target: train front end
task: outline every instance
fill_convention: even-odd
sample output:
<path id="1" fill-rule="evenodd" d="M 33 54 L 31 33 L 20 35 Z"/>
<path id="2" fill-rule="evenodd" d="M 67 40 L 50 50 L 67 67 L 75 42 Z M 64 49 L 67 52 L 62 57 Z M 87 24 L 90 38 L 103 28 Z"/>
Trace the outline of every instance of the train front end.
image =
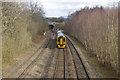
<path id="1" fill-rule="evenodd" d="M 66 46 L 66 38 L 64 34 L 60 31 L 58 31 L 57 34 L 57 47 L 59 48 L 63 48 L 63 50 Z"/>

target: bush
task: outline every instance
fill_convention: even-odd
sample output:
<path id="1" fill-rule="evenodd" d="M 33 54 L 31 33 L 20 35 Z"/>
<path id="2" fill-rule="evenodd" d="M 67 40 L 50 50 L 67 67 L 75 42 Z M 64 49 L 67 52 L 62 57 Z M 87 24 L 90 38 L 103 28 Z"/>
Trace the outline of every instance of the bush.
<path id="1" fill-rule="evenodd" d="M 117 70 L 118 48 L 118 14 L 117 7 L 109 8 L 97 7 L 93 7 L 95 8 L 85 8 L 70 15 L 68 20 L 67 21 L 65 28 L 66 32 L 67 32 L 78 39 L 80 41 L 84 44 L 87 50 L 91 52 L 91 54 L 97 55 L 96 56 L 99 62 L 102 62 L 100 63 L 109 65 L 108 64 L 116 70 Z"/>
<path id="2" fill-rule="evenodd" d="M 3 23 L 2 28 L 2 47 L 3 59 L 3 63 L 10 62 L 14 57 L 19 55 L 25 51 L 26 51 L 30 48 L 32 47 L 33 41 L 34 36 L 38 35 L 39 33 L 42 34 L 43 34 L 43 32 L 47 30 L 47 23 L 45 19 L 44 20 L 44 15 L 42 9 L 42 8 L 37 6 L 37 3 L 26 3 L 10 2 L 3 2 L 2 5 L 3 9 L 2 10 L 2 25 Z"/>

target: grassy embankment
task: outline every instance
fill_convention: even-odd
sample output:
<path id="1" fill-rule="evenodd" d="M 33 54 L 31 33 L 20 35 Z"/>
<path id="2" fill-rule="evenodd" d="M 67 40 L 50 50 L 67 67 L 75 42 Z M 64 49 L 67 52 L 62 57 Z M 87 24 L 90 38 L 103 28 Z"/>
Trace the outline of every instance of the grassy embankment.
<path id="1" fill-rule="evenodd" d="M 2 43 L 2 57 L 3 71 L 9 68 L 10 68 L 11 65 L 15 64 L 15 63 L 29 54 L 28 52 L 29 52 L 36 48 L 35 47 L 39 46 L 40 42 L 44 39 L 43 32 L 47 31 L 48 29 L 47 25 L 48 25 L 46 20 L 44 18 L 44 13 L 41 7 L 38 6 L 37 3 L 25 3 L 9 2 L 6 2 L 2 3 L 2 5 L 3 9 L 2 10 Z"/>
<path id="2" fill-rule="evenodd" d="M 112 69 L 117 71 L 118 67 L 118 14 L 117 7 L 107 8 L 100 7 L 90 8 L 92 9 L 85 7 L 87 8 L 85 8 L 70 15 L 69 14 L 69 18 L 66 23 L 65 30 L 65 31 L 73 36 L 84 45 L 86 49 L 90 55 L 94 55 L 97 59 L 99 63 L 107 67 L 111 67 Z"/>

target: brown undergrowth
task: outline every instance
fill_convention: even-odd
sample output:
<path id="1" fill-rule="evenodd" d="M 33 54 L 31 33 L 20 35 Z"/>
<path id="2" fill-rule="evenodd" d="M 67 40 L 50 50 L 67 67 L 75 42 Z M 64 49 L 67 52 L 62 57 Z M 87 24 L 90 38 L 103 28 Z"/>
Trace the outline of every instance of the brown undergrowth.
<path id="1" fill-rule="evenodd" d="M 102 7 L 98 7 L 90 8 L 87 7 L 83 9 L 75 12 L 76 13 L 71 14 L 68 19 L 66 23 L 65 30 L 65 31 L 73 36 L 79 40 L 85 47 L 90 53 L 92 56 L 92 54 L 95 55 L 99 62 L 104 65 L 108 65 L 112 67 L 113 69 L 117 71 L 118 67 L 118 11 L 117 7 L 106 8 Z"/>
<path id="2" fill-rule="evenodd" d="M 44 17 L 44 13 L 42 8 L 39 6 L 37 6 L 41 4 L 36 3 L 24 2 L 3 2 L 2 5 L 3 9 L 2 7 L 2 57 L 3 71 L 8 67 L 15 63 L 16 62 L 23 58 L 29 54 L 28 52 L 31 51 L 36 48 L 37 45 L 44 39 L 43 34 L 44 32 L 48 30 L 48 24 Z"/>

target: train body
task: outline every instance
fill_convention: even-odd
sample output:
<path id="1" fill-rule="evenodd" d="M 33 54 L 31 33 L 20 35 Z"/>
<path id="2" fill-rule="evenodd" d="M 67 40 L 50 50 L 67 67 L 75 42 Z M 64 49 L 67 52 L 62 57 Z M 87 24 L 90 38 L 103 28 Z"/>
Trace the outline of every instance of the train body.
<path id="1" fill-rule="evenodd" d="M 62 31 L 58 31 L 57 34 L 57 47 L 60 48 L 65 48 L 66 46 L 66 38 L 64 34 L 63 35 Z"/>

